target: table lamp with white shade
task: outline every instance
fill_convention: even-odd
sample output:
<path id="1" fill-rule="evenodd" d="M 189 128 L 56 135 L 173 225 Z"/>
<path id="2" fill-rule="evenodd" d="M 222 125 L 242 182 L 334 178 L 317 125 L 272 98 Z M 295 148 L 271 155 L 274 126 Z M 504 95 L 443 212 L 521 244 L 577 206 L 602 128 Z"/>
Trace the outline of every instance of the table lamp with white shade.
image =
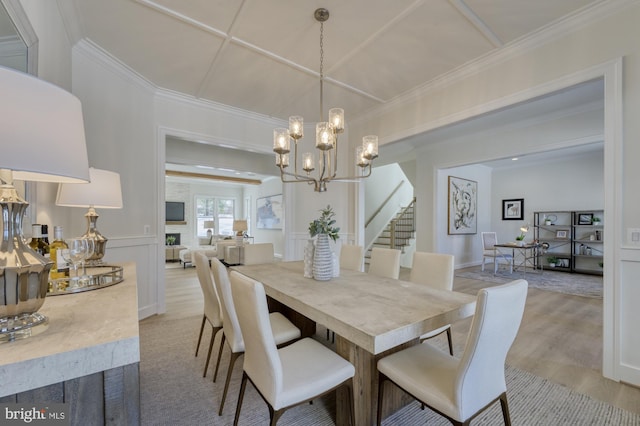
<path id="1" fill-rule="evenodd" d="M 238 245 L 243 245 L 244 237 L 244 232 L 247 231 L 248 227 L 247 220 L 234 220 L 233 225 L 233 229 L 236 233 L 236 241 Z"/>
<path id="2" fill-rule="evenodd" d="M 203 223 L 203 227 L 207 230 L 206 235 L 207 233 L 207 238 L 211 238 L 213 234 L 213 233 L 212 229 L 215 228 L 215 221 L 213 220 L 205 220 Z"/>
<path id="3" fill-rule="evenodd" d="M 2 213 L 0 240 L 0 319 L 0 343 L 31 336 L 44 329 L 48 321 L 45 316 L 37 312 L 43 304 L 48 288 L 51 261 L 35 252 L 23 242 L 22 221 L 28 203 L 17 193 L 12 180 L 52 182 L 89 182 L 88 162 L 81 103 L 75 96 L 54 85 L 22 72 L 0 67 L 0 116 L 2 120 L 0 131 L 0 206 Z"/>
<path id="4" fill-rule="evenodd" d="M 59 185 L 56 201 L 56 206 L 81 207 L 90 209 L 85 215 L 88 223 L 87 232 L 81 237 L 93 240 L 94 244 L 94 253 L 87 259 L 88 263 L 93 265 L 101 263 L 105 253 L 107 239 L 97 229 L 96 224 L 99 216 L 95 209 L 97 208 L 118 209 L 123 207 L 120 177 L 118 173 L 106 170 L 97 169 L 92 167 L 89 171 L 90 175 L 90 184 L 76 184 L 64 183 Z"/>

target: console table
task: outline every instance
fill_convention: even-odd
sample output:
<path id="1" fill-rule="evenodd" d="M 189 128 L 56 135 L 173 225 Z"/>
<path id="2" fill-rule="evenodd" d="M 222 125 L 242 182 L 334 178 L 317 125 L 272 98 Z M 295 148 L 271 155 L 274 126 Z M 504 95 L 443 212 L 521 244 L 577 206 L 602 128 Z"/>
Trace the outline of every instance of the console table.
<path id="1" fill-rule="evenodd" d="M 0 344 L 0 403 L 69 403 L 68 417 L 71 425 L 101 424 L 140 425 L 139 360 L 140 362 L 136 269 L 135 263 L 124 263 L 124 282 L 108 287 L 85 292 L 46 297 L 45 302 L 39 312 L 47 316 L 50 324 L 41 333 L 26 339 Z"/>

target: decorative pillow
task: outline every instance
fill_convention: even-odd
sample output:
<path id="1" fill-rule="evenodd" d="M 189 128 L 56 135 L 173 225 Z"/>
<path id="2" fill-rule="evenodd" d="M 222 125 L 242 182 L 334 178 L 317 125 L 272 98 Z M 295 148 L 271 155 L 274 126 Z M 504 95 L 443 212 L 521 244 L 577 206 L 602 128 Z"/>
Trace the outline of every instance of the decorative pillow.
<path id="1" fill-rule="evenodd" d="M 211 238 L 209 237 L 198 237 L 198 243 L 200 246 L 207 245 L 211 245 Z"/>

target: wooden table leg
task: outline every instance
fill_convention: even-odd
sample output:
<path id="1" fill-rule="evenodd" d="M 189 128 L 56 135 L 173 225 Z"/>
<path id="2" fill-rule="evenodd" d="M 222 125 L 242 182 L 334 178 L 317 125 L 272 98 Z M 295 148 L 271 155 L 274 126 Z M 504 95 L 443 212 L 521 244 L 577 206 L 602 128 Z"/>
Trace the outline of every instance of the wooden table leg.
<path id="1" fill-rule="evenodd" d="M 354 417 L 356 426 L 376 425 L 378 391 L 377 370 L 377 361 L 381 358 L 402 349 L 419 343 L 417 339 L 377 355 L 372 354 L 336 334 L 336 352 L 353 364 L 355 368 L 354 385 Z M 385 389 L 385 399 L 383 413 L 383 419 L 409 402 L 413 399 L 396 387 L 392 389 Z M 337 391 L 336 412 L 336 425 L 345 426 L 349 425 L 349 397 L 346 390 L 342 388 Z"/>

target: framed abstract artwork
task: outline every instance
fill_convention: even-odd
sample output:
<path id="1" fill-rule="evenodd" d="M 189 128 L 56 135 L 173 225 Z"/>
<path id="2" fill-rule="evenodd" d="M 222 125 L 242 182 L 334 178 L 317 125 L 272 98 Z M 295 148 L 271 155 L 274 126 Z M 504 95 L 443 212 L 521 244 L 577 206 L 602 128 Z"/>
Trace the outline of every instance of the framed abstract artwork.
<path id="1" fill-rule="evenodd" d="M 506 200 L 502 200 L 502 220 L 524 220 L 524 199 L 508 199 Z"/>
<path id="2" fill-rule="evenodd" d="M 256 214 L 256 225 L 258 229 L 282 229 L 283 221 L 283 209 L 282 194 L 278 194 L 257 199 Z"/>
<path id="3" fill-rule="evenodd" d="M 454 235 L 477 234 L 477 182 L 453 176 L 449 176 L 448 181 L 448 235 Z"/>

